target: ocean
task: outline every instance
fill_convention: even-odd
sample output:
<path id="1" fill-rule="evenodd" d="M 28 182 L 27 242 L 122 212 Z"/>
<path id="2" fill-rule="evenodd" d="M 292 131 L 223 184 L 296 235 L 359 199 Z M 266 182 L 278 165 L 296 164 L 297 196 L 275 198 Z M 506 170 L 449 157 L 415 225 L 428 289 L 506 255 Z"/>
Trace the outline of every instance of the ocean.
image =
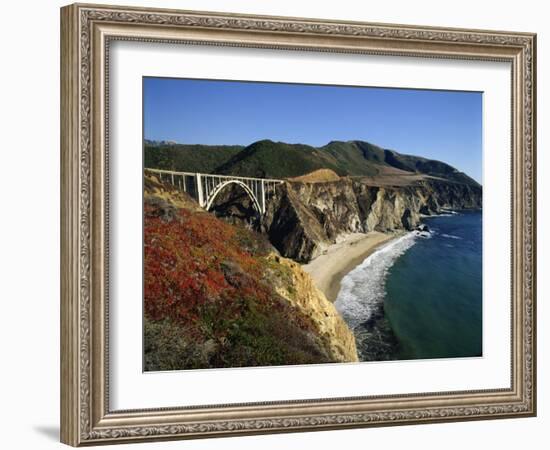
<path id="1" fill-rule="evenodd" d="M 408 233 L 390 242 L 365 259 L 362 263 L 344 277 L 335 305 L 355 334 L 360 361 L 369 361 L 469 357 L 482 356 L 482 211 L 451 211 L 447 213 L 422 220 L 430 229 L 429 234 Z"/>

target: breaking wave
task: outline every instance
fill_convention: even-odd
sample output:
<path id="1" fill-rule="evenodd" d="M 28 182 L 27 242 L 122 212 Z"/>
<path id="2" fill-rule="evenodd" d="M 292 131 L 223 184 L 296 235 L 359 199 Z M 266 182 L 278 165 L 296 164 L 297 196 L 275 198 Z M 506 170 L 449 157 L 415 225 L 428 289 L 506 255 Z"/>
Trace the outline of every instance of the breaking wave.
<path id="1" fill-rule="evenodd" d="M 417 238 L 413 231 L 395 240 L 384 246 L 365 259 L 362 263 L 350 272 L 342 279 L 340 291 L 334 304 L 350 328 L 354 329 L 359 325 L 369 320 L 385 297 L 385 280 L 389 269 L 400 256 L 413 246 Z"/>
<path id="2" fill-rule="evenodd" d="M 441 214 L 437 214 L 438 217 L 443 216 L 447 216 L 460 215 L 460 213 L 456 211 L 448 209 L 443 208 L 441 209 L 442 213 Z"/>
<path id="3" fill-rule="evenodd" d="M 446 238 L 460 240 L 464 238 L 458 236 L 446 234 L 441 234 L 441 236 Z"/>

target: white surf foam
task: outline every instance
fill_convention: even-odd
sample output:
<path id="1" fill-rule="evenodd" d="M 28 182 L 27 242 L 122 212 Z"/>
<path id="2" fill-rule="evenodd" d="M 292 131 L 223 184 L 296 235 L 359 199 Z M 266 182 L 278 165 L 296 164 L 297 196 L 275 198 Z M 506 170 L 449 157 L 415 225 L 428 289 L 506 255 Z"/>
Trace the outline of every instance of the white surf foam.
<path id="1" fill-rule="evenodd" d="M 414 245 L 417 238 L 413 231 L 395 240 L 384 246 L 365 259 L 362 263 L 350 272 L 342 279 L 340 291 L 334 304 L 352 330 L 360 324 L 368 320 L 375 311 L 377 305 L 385 299 L 385 280 L 389 268 L 393 265 L 397 258 Z"/>
<path id="2" fill-rule="evenodd" d="M 464 238 L 458 236 L 446 234 L 441 234 L 441 236 L 447 238 L 451 239 L 460 240 Z"/>

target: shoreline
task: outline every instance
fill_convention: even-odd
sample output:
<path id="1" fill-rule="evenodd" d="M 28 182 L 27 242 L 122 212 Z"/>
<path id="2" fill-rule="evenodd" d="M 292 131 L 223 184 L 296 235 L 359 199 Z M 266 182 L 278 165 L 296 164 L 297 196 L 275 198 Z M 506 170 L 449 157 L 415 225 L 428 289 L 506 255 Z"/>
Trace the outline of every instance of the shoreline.
<path id="1" fill-rule="evenodd" d="M 328 300 L 333 304 L 336 299 L 340 289 L 342 279 L 351 271 L 377 250 L 382 245 L 402 235 L 402 233 L 385 233 L 374 231 L 367 233 L 354 233 L 347 236 L 341 241 L 329 246 L 324 253 L 319 256 L 302 267 L 312 278 L 317 288 L 323 292 Z"/>

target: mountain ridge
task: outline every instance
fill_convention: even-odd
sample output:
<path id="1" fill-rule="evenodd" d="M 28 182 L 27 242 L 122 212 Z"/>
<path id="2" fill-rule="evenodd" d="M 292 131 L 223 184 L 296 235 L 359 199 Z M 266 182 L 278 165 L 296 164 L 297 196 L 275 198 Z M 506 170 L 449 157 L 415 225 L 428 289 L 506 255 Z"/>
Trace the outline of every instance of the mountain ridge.
<path id="1" fill-rule="evenodd" d="M 316 147 L 305 144 L 292 144 L 263 139 L 246 146 L 232 145 L 174 144 L 165 142 L 152 144 L 145 140 L 144 153 L 145 167 L 169 170 L 224 174 L 228 175 L 277 178 L 291 178 L 303 176 L 320 169 L 330 169 L 339 176 L 363 177 L 411 175 L 416 174 L 473 186 L 481 186 L 477 181 L 445 162 L 383 148 L 369 142 L 357 140 L 343 141 L 334 140 L 321 147 Z"/>

